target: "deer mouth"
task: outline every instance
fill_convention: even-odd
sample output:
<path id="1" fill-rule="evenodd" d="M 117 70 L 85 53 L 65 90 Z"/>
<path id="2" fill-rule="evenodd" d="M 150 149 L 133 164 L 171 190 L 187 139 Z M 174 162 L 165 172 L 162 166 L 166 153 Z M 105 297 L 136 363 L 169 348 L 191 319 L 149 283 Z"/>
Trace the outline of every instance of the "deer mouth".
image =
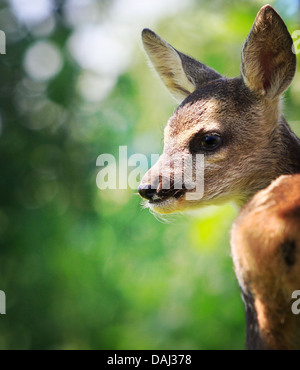
<path id="1" fill-rule="evenodd" d="M 179 189 L 173 190 L 169 189 L 167 194 L 167 190 L 164 191 L 164 194 L 158 193 L 153 196 L 151 200 L 150 200 L 146 203 L 146 207 L 147 207 L 156 213 L 161 214 L 169 214 L 174 213 L 180 211 L 180 207 L 179 203 L 182 198 L 183 198 L 185 193 L 186 193 L 186 189 Z"/>
<path id="2" fill-rule="evenodd" d="M 149 201 L 146 203 L 146 207 L 147 207 L 152 211 L 155 213 L 162 214 L 170 214 L 175 212 L 178 211 L 178 206 L 177 201 L 174 197 L 171 197 L 167 198 Z"/>
<path id="3" fill-rule="evenodd" d="M 182 208 L 182 201 L 185 195 L 188 191 L 186 187 L 182 184 L 180 189 L 174 189 L 174 186 L 168 189 L 162 188 L 161 183 L 158 188 L 154 188 L 149 184 L 143 184 L 143 183 L 139 186 L 138 190 L 141 197 L 144 198 L 144 207 L 148 208 L 157 213 L 164 214 L 174 213 Z"/>
<path id="4" fill-rule="evenodd" d="M 178 199 L 182 197 L 186 193 L 186 189 L 163 189 L 154 195 L 149 201 L 150 204 L 157 204 L 162 203 L 173 198 Z"/>

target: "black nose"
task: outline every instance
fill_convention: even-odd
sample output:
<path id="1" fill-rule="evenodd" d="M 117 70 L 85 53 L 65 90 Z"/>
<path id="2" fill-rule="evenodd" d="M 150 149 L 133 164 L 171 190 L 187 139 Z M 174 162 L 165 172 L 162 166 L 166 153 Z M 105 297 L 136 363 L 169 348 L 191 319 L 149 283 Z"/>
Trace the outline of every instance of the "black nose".
<path id="1" fill-rule="evenodd" d="M 148 200 L 152 200 L 154 196 L 156 193 L 156 189 L 151 188 L 151 185 L 141 185 L 138 187 L 138 191 L 140 195 L 140 196 Z"/>

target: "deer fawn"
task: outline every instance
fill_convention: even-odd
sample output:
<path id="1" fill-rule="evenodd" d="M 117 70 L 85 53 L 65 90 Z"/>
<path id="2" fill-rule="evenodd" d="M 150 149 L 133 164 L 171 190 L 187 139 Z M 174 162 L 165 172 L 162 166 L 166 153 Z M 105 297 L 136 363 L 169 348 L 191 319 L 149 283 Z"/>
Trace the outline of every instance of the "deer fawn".
<path id="1" fill-rule="evenodd" d="M 265 343 L 265 347 L 280 347 L 284 340 L 278 339 L 282 316 L 277 316 L 277 309 L 290 310 L 282 296 L 291 287 L 300 287 L 300 278 L 295 277 L 300 270 L 294 260 L 299 253 L 300 243 L 299 226 L 299 199 L 297 192 L 300 184 L 298 176 L 293 174 L 300 173 L 300 141 L 291 130 L 281 111 L 281 95 L 290 86 L 296 70 L 296 56 L 292 50 L 293 41 L 282 19 L 270 5 L 266 5 L 259 12 L 242 49 L 241 76 L 237 78 L 226 78 L 210 68 L 175 49 L 149 29 L 144 29 L 142 35 L 143 43 L 151 63 L 167 87 L 180 104 L 167 123 L 164 134 L 164 150 L 158 161 L 144 176 L 139 187 L 139 194 L 147 200 L 147 206 L 157 213 L 170 213 L 233 200 L 240 206 L 245 205 L 257 192 L 258 194 L 242 211 L 233 229 L 232 240 L 232 252 L 237 274 L 246 303 L 247 325 L 251 323 L 249 317 L 257 315 L 259 324 L 265 324 L 264 331 L 273 330 L 273 339 L 267 341 L 264 335 L 253 339 L 256 344 L 249 345 L 254 329 L 247 329 L 247 347 L 259 347 L 258 342 Z M 204 155 L 204 191 L 201 199 L 186 197 L 196 191 L 182 184 L 181 190 L 177 188 L 174 179 L 181 176 L 182 167 L 177 168 L 174 164 L 179 159 L 183 161 L 189 156 Z M 258 192 L 266 188 L 281 175 L 292 175 L 282 182 L 282 194 L 280 199 L 281 185 L 277 190 L 276 183 L 262 193 Z M 295 317 L 285 322 L 291 332 L 295 327 Z M 164 188 L 164 178 L 170 176 L 170 188 Z M 285 210 L 291 210 L 292 217 L 280 215 Z M 193 160 L 192 171 L 194 178 L 197 168 Z M 277 214 L 283 227 L 279 228 L 276 217 L 273 212 Z M 261 209 L 264 202 L 268 202 L 269 208 Z M 249 309 L 254 302 L 257 312 Z M 299 341 L 294 343 L 300 349 Z M 271 241 L 269 233 L 274 237 Z M 264 297 L 269 299 L 264 303 Z M 272 306 L 272 296 L 275 300 Z"/>

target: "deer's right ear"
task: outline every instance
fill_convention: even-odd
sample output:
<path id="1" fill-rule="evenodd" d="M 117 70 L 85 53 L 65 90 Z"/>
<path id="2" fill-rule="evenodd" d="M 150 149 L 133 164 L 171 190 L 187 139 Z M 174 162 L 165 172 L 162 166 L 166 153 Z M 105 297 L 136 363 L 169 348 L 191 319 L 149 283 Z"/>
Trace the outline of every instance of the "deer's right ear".
<path id="1" fill-rule="evenodd" d="M 265 5 L 258 13 L 248 37 L 245 42 L 242 52 L 242 60 L 241 71 L 245 84 L 253 91 L 270 99 L 276 98 L 286 90 L 290 84 L 296 72 L 296 56 L 292 49 L 293 41 L 284 22 L 276 11 L 269 5 Z"/>
<path id="2" fill-rule="evenodd" d="M 222 76 L 212 69 L 184 54 L 176 50 L 152 31 L 148 29 L 143 29 L 142 36 L 143 44 L 146 52 L 153 66 L 160 77 L 173 96 L 178 102 L 182 102 L 186 97 L 203 84 L 215 79 L 221 78 Z"/>

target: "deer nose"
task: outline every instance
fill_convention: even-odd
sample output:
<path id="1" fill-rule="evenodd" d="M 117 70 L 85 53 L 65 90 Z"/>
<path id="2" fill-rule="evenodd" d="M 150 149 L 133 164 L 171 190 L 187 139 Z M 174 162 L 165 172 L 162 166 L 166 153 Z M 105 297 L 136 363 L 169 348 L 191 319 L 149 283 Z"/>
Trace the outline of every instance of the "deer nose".
<path id="1" fill-rule="evenodd" d="M 154 196 L 156 193 L 156 189 L 150 187 L 152 186 L 148 184 L 145 185 L 139 185 L 138 190 L 140 196 L 148 200 L 152 200 Z"/>

